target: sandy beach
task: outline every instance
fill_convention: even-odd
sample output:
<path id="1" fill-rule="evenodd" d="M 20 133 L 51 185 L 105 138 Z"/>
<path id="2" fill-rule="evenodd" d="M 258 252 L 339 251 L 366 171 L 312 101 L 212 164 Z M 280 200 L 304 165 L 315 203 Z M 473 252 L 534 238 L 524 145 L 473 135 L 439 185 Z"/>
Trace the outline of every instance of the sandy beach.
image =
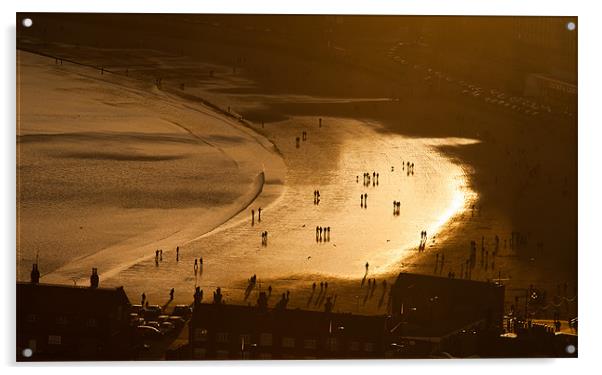
<path id="1" fill-rule="evenodd" d="M 150 118 L 138 132 L 209 141 L 166 146 L 160 154 L 153 145 L 140 146 L 143 156 L 182 169 L 181 179 L 199 172 L 198 184 L 184 185 L 198 195 L 222 198 L 210 203 L 176 199 L 165 207 L 123 209 L 134 193 L 101 210 L 81 217 L 112 215 L 111 226 L 86 239 L 85 246 L 62 243 L 64 256 L 43 257 L 48 251 L 40 251 L 46 281 L 68 283 L 74 278 L 83 283 L 91 267 L 99 267 L 103 285 L 124 285 L 134 303 L 144 291 L 151 303 L 166 304 L 170 287 L 176 290 L 174 303 L 190 303 L 193 287 L 199 284 L 208 296 L 215 287 L 222 286 L 227 303 L 255 303 L 258 291 L 273 287 L 272 303 L 290 290 L 289 307 L 321 309 L 326 295 L 335 298 L 335 310 L 382 314 L 387 311 L 386 290 L 380 285 L 403 271 L 442 275 L 461 274 L 471 241 L 477 242 L 482 263 L 470 276 L 479 280 L 501 279 L 506 285 L 509 304 L 531 284 L 553 293 L 563 282 L 576 289 L 576 214 L 565 215 L 576 203 L 574 146 L 571 122 L 561 119 L 529 118 L 491 108 L 446 89 L 433 93 L 416 78 L 405 87 L 354 66 L 320 68 L 287 55 L 278 61 L 278 52 L 247 49 L 207 48 L 213 59 L 147 50 L 137 53 L 116 48 L 77 48 L 67 45 L 37 46 L 41 52 L 63 56 L 87 66 L 57 65 L 52 59 L 28 56 L 36 62 L 21 67 L 36 70 L 50 82 L 63 74 L 62 84 L 72 89 L 77 77 L 80 90 L 90 84 L 120 87 L 119 100 L 113 95 L 111 110 L 75 103 L 69 113 L 120 113 L 128 118 L 128 132 L 132 127 L 131 118 Z M 27 153 L 28 135 L 48 143 L 48 124 L 38 122 L 49 115 L 44 110 L 29 129 L 22 118 L 19 133 L 22 161 L 30 157 L 37 162 L 25 163 L 19 173 L 41 174 L 27 165 L 46 162 L 49 150 L 37 146 Z M 39 215 L 41 204 L 28 211 L 27 199 L 21 205 L 20 219 L 37 227 L 57 222 L 56 217 Z M 37 243 L 19 243 L 23 276 L 37 251 Z M 53 122 L 57 133 L 77 133 L 76 120 Z M 89 133 L 119 133 L 103 121 L 90 121 Z M 331 241 L 315 241 L 316 226 L 331 227 Z M 363 186 L 363 173 L 379 173 L 379 186 Z M 509 246 L 513 231 L 529 239 L 520 248 Z M 85 146 L 79 137 L 76 147 L 98 147 L 104 138 L 97 136 Z M 428 231 L 425 251 L 418 251 L 421 230 Z M 328 290 L 312 292 L 311 283 L 329 282 Z M 265 186 L 257 196 L 257 175 L 265 171 Z M 263 209 L 261 222 L 251 223 L 251 210 Z M 247 279 L 255 273 L 260 283 L 247 291 Z M 131 169 L 151 163 L 137 154 Z M 260 66 L 257 54 L 276 63 L 268 68 Z M 80 159 L 89 164 L 90 158 L 80 150 L 69 151 Z M 164 259 L 156 264 L 153 250 L 163 248 Z M 349 75 L 348 85 L 339 87 L 329 84 Z M 401 215 L 393 215 L 393 200 L 401 201 Z M 412 176 L 402 166 L 402 161 L 416 164 Z M 260 232 L 268 230 L 268 246 L 261 246 Z M 378 287 L 368 289 L 365 278 L 377 278 Z M 226 55 L 231 61 L 245 55 L 244 62 L 226 66 Z M 361 207 L 360 194 L 368 193 L 368 208 Z M 97 157 L 100 168 L 106 168 L 109 156 Z M 313 190 L 320 190 L 320 204 L 312 203 Z M 201 256 L 204 260 L 203 268 L 195 271 L 193 264 Z M 102 75 L 90 66 L 104 67 L 112 73 Z M 134 97 L 125 105 L 121 89 Z M 74 141 L 63 135 L 61 149 Z M 392 100 L 392 91 L 401 91 L 401 100 Z M 53 244 L 48 237 L 37 238 L 38 243 Z M 249 120 L 243 124 L 232 120 L 234 115 Z M 307 131 L 307 141 L 294 142 Z M 133 221 L 140 224 L 124 228 L 123 223 Z M 180 246 L 180 259 L 175 259 L 175 247 Z M 201 104 L 206 100 L 216 107 L 211 109 Z M 540 147 L 542 139 L 555 147 Z M 180 191 L 172 190 L 169 196 L 180 197 Z M 111 163 L 119 158 L 112 149 Z M 215 164 L 224 173 L 215 175 Z M 199 126 L 198 116 L 208 122 Z M 88 187 L 77 191 L 96 192 Z"/>
<path id="2" fill-rule="evenodd" d="M 20 116 L 18 125 L 19 195 L 19 219 L 18 267 L 20 279 L 27 279 L 29 266 L 37 257 L 44 266 L 43 277 L 50 282 L 76 282 L 86 278 L 86 269 L 99 265 L 105 277 L 153 255 L 154 251 L 210 231 L 243 210 L 260 195 L 268 202 L 276 196 L 283 183 L 284 164 L 271 143 L 238 124 L 201 106 L 188 107 L 149 87 L 140 87 L 138 82 L 103 76 L 99 79 L 87 69 L 73 65 L 64 70 L 51 59 L 20 52 Z M 245 157 L 247 153 L 256 155 L 252 161 Z M 166 167 L 171 171 L 167 177 L 163 171 Z"/>

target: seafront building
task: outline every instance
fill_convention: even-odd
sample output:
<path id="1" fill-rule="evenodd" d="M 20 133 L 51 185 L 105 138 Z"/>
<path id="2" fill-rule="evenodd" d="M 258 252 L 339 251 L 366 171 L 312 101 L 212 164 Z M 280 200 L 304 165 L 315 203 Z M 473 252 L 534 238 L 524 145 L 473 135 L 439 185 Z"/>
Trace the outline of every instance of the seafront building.
<path id="1" fill-rule="evenodd" d="M 388 314 L 371 316 L 334 312 L 328 300 L 323 311 L 311 311 L 287 308 L 285 303 L 268 306 L 267 294 L 261 292 L 255 306 L 226 305 L 218 288 L 212 301 L 202 304 L 202 291 L 197 287 L 191 307 L 178 305 L 168 317 L 166 307 L 131 305 L 123 288 L 100 288 L 97 270 L 93 270 L 88 287 L 45 284 L 39 283 L 39 270 L 34 266 L 30 283 L 17 282 L 17 361 L 113 360 L 143 359 L 194 360 L 299 359 L 365 359 L 461 357 L 543 357 L 576 356 L 577 333 L 557 332 L 550 326 L 528 322 L 516 322 L 512 332 L 504 331 L 504 286 L 498 283 L 400 273 L 390 289 L 390 310 Z"/>
<path id="2" fill-rule="evenodd" d="M 123 288 L 99 288 L 97 272 L 92 274 L 90 286 L 75 286 L 44 284 L 39 283 L 39 274 L 35 265 L 31 282 L 17 282 L 16 288 L 17 356 L 18 360 L 52 361 L 83 360 L 120 360 L 131 359 L 133 350 L 132 333 L 128 316 L 130 312 L 130 302 Z"/>

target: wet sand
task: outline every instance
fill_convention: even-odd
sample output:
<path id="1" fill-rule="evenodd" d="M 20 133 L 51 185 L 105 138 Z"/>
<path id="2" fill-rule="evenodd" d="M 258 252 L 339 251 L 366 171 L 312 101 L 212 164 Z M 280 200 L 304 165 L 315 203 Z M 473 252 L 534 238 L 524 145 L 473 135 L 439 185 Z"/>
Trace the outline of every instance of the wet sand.
<path id="1" fill-rule="evenodd" d="M 381 124 L 344 118 L 323 117 L 321 127 L 318 117 L 296 117 L 287 121 L 254 126 L 277 146 L 287 165 L 285 192 L 277 198 L 269 193 L 253 197 L 251 206 L 207 233 L 191 225 L 155 241 L 147 230 L 134 238 L 146 238 L 147 243 L 140 245 L 130 238 L 84 256 L 79 255 L 43 276 L 43 281 L 64 283 L 74 280 L 84 284 L 86 274 L 92 266 L 99 268 L 104 285 L 124 285 L 132 297 L 145 292 L 150 300 L 161 298 L 162 291 L 157 285 L 173 287 L 177 290 L 192 290 L 197 284 L 208 290 L 221 285 L 228 301 L 240 303 L 251 298 L 243 293 L 247 277 L 257 273 L 260 284 L 275 280 L 299 279 L 293 290 L 304 288 L 307 281 L 328 278 L 352 280 L 362 278 L 365 262 L 371 263 L 368 274 L 378 276 L 393 272 L 392 267 L 418 247 L 420 231 L 425 230 L 432 236 L 456 213 L 464 210 L 474 193 L 467 188 L 463 170 L 435 149 L 442 144 L 457 145 L 475 142 L 462 139 L 437 140 L 408 138 L 383 134 Z M 261 221 L 251 222 L 250 209 L 263 208 Z M 316 235 L 316 226 L 331 227 L 331 235 Z M 401 201 L 400 215 L 394 215 L 392 205 L 393 200 Z M 363 172 L 379 174 L 365 186 Z M 269 234 L 267 246 L 261 246 L 260 235 L 266 229 Z M 193 261 L 201 257 L 205 260 L 203 267 L 195 272 Z M 155 263 L 154 249 L 164 249 L 162 260 Z M 314 97 L 308 101 L 330 103 L 334 99 Z M 314 205 L 312 191 L 320 190 L 320 202 Z M 307 131 L 307 139 L 296 145 L 294 139 Z M 270 184 L 282 184 L 283 180 L 271 181 L 269 173 L 265 180 Z M 360 196 L 368 193 L 367 204 L 363 205 Z M 174 259 L 176 245 L 180 248 L 178 260 Z M 212 185 L 214 180 L 206 177 L 206 185 Z M 345 97 L 334 102 L 350 102 Z M 291 97 L 289 101 L 294 104 L 299 98 Z M 407 163 L 415 164 L 411 173 Z M 59 145 L 71 154 L 70 147 Z M 245 194 L 241 194 L 241 200 L 248 202 Z M 182 224 L 172 223 L 173 230 Z M 257 156 L 249 153 L 248 157 L 253 160 Z M 177 300 L 189 298 L 180 294 Z M 169 213 L 172 209 L 165 207 L 164 212 Z M 162 221 L 157 226 L 167 226 Z M 170 173 L 170 166 L 163 173 Z"/>
<path id="2" fill-rule="evenodd" d="M 166 247 L 212 230 L 245 208 L 259 195 L 276 196 L 281 188 L 285 165 L 269 141 L 244 127 L 199 105 L 184 106 L 178 101 L 137 81 L 113 77 L 85 67 L 56 64 L 55 60 L 19 51 L 20 113 L 18 128 L 18 279 L 27 279 L 32 262 L 39 257 L 44 281 L 65 283 L 80 282 L 93 266 L 105 277 L 154 254 L 155 249 Z M 247 154 L 255 154 L 254 160 L 247 159 Z"/>
<path id="3" fill-rule="evenodd" d="M 361 284 L 364 275 L 363 260 L 353 259 L 341 267 L 354 268 L 347 278 L 317 268 L 299 273 L 294 260 L 277 268 L 290 276 L 282 277 L 262 254 L 273 250 L 279 238 L 270 236 L 268 248 L 260 248 L 260 231 L 249 227 L 249 211 L 242 214 L 227 226 L 233 237 L 213 245 L 238 247 L 237 233 L 257 232 L 251 245 L 235 255 L 233 263 L 245 273 L 237 277 L 238 283 L 226 290 L 226 299 L 233 303 L 254 303 L 257 291 L 271 284 L 276 295 L 291 289 L 290 306 L 321 309 L 321 302 L 315 303 L 318 290 L 312 296 L 311 282 L 329 280 L 328 293 L 322 293 L 320 298 L 337 295 L 336 310 L 374 313 L 386 311 L 386 292 L 381 295 L 381 279 L 391 279 L 401 270 L 446 276 L 449 271 L 458 274 L 468 254 L 470 240 L 477 241 L 479 252 L 482 236 L 488 253 L 494 246 L 494 236 L 498 235 L 502 242 L 495 264 L 473 270 L 473 279 L 489 280 L 501 277 L 507 288 L 509 301 L 532 283 L 553 293 L 559 283 L 568 282 L 571 290 L 576 286 L 576 231 L 573 227 L 576 190 L 573 185 L 574 133 L 568 123 L 558 119 L 533 119 L 509 114 L 452 94 L 432 92 L 426 87 L 414 86 L 403 89 L 400 102 L 383 100 L 392 90 L 376 76 L 365 82 L 372 88 L 362 93 L 357 81 L 368 74 L 364 71 L 353 76 L 349 85 L 342 85 L 338 91 L 329 85 L 323 96 L 316 94 L 323 77 L 330 83 L 337 81 L 337 73 L 314 65 L 307 72 L 302 62 L 286 71 L 273 66 L 267 71 L 253 64 L 253 54 L 275 56 L 269 52 L 245 50 L 252 62 L 233 73 L 230 67 L 165 53 L 144 52 L 141 67 L 129 72 L 146 81 L 158 74 L 165 77 L 162 90 L 191 100 L 203 98 L 253 121 L 257 131 L 270 137 L 283 133 L 284 145 L 294 148 L 294 137 L 301 135 L 277 124 L 300 124 L 304 127 L 315 126 L 317 117 L 323 117 L 325 122 L 352 121 L 366 131 L 374 131 L 371 141 L 398 137 L 428 144 L 429 151 L 459 169 L 464 192 L 476 192 L 475 210 L 466 204 L 452 216 L 434 240 L 430 229 L 426 252 L 408 251 L 387 267 L 372 262 L 369 276 L 377 277 L 379 285 L 374 293 Z M 175 280 L 176 301 L 189 302 L 191 288 L 195 282 L 210 289 L 220 284 L 211 281 L 206 273 L 211 272 L 219 282 L 219 273 L 227 270 L 207 267 L 195 277 L 190 263 L 174 264 L 170 257 L 153 272 L 154 262 L 150 260 L 137 265 L 106 281 L 110 284 L 134 280 L 137 274 L 153 274 L 159 282 L 147 279 L 130 295 L 153 289 L 151 300 L 160 303 L 167 300 L 168 285 L 162 290 L 156 290 L 157 285 L 164 285 L 166 280 Z M 118 50 L 101 53 L 102 49 L 81 51 L 54 47 L 49 48 L 66 55 L 72 54 L 88 62 L 110 61 L 121 76 L 135 54 L 128 51 L 128 57 Z M 190 243 L 191 256 L 213 256 L 212 234 Z M 519 231 L 530 238 L 528 243 L 519 250 L 502 245 L 512 231 Z M 246 278 L 256 273 L 261 282 L 245 300 Z M 312 206 L 311 192 L 318 187 L 310 177 L 304 176 L 308 180 L 306 204 Z M 339 188 L 353 198 L 347 206 L 359 205 L 359 195 L 345 186 Z M 324 149 L 340 148 L 341 136 L 336 133 Z M 435 268 L 436 254 L 445 254 L 445 266 Z M 321 165 L 327 168 L 336 161 L 327 152 Z M 283 92 L 280 77 L 293 84 L 291 91 Z M 354 69 L 346 65 L 340 72 L 341 77 Z M 238 265 L 241 256 L 250 258 L 249 264 Z M 389 247 L 368 245 L 378 253 Z M 399 240 L 399 248 L 409 249 L 403 240 Z M 387 197 L 388 207 L 392 212 L 391 201 L 397 198 Z M 309 148 L 302 144 L 298 151 L 305 152 Z M 420 177 L 420 163 L 416 163 L 416 173 Z M 315 224 L 307 236 L 313 239 Z M 415 236 L 414 248 L 419 240 L 419 229 Z M 410 150 L 395 150 L 396 156 Z M 336 224 L 330 224 L 334 238 Z M 541 139 L 551 147 L 540 146 Z M 307 160 L 299 158 L 300 164 L 307 164 Z M 209 70 L 214 70 L 215 76 L 209 77 Z M 439 144 L 431 140 L 435 137 L 441 140 Z M 321 252 L 316 257 L 329 257 Z"/>

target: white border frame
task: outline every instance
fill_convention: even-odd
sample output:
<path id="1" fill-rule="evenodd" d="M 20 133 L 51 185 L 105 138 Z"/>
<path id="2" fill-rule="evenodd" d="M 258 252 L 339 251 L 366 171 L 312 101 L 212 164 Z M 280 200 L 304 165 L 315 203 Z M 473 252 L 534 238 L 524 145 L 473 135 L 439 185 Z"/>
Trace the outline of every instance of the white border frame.
<path id="1" fill-rule="evenodd" d="M 77 2 L 65 0 L 20 0 L 7 4 L 5 0 L 2 4 L 3 39 L 2 76 L 2 112 L 3 116 L 1 157 L 2 199 L 2 212 L 0 226 L 2 233 L 2 260 L 1 265 L 3 306 L 0 310 L 2 329 L 0 344 L 1 366 L 7 366 L 8 373 L 49 371 L 38 367 L 53 367 L 65 374 L 101 374 L 115 367 L 131 373 L 135 371 L 152 374 L 168 371 L 218 371 L 228 373 L 251 372 L 300 374 L 310 371 L 330 372 L 343 371 L 346 375 L 371 371 L 391 372 L 396 371 L 470 374 L 477 373 L 500 374 L 544 371 L 550 374 L 587 371 L 589 367 L 596 368 L 597 340 L 601 333 L 598 315 L 601 310 L 597 265 L 602 261 L 597 240 L 599 218 L 602 208 L 600 197 L 602 190 L 598 161 L 602 159 L 600 143 L 602 121 L 599 121 L 599 92 L 602 87 L 600 49 L 602 32 L 599 8 L 596 1 L 522 0 L 398 0 L 344 1 L 308 0 L 295 2 L 258 0 L 193 1 L 189 0 L 149 1 L 107 0 L 100 2 Z M 421 361 L 356 361 L 288 362 L 228 362 L 106 363 L 34 365 L 15 364 L 14 335 L 15 220 L 15 25 L 17 12 L 112 12 L 135 13 L 254 13 L 320 14 L 522 15 L 578 16 L 579 46 L 579 245 L 580 316 L 579 359 L 564 359 Z"/>

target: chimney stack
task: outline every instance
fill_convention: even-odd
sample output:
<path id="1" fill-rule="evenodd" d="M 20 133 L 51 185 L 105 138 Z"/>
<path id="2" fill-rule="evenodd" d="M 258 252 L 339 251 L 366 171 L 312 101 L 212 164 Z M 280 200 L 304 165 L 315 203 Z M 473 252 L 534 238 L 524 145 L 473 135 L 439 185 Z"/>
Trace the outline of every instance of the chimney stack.
<path id="1" fill-rule="evenodd" d="M 40 274 L 37 263 L 34 263 L 32 269 L 30 277 L 31 277 L 31 283 L 34 284 L 39 284 Z"/>
<path id="2" fill-rule="evenodd" d="M 92 274 L 90 277 L 90 287 L 93 288 L 98 288 L 99 284 L 99 277 L 97 272 L 97 268 L 92 268 Z"/>
<path id="3" fill-rule="evenodd" d="M 195 289 L 194 298 L 194 307 L 195 309 L 200 306 L 203 295 L 203 293 L 201 289 L 197 286 Z"/>

